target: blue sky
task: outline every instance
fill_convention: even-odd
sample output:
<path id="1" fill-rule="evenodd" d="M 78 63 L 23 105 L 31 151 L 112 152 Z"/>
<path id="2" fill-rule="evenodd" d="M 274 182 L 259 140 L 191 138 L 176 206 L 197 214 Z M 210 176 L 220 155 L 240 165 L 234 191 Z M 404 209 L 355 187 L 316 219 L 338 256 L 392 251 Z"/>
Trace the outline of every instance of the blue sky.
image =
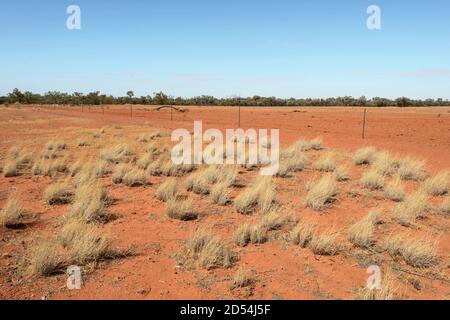
<path id="1" fill-rule="evenodd" d="M 0 96 L 16 88 L 42 93 L 50 90 L 87 92 L 97 90 L 115 95 L 125 95 L 126 90 L 134 90 L 137 95 L 147 95 L 160 90 L 175 96 L 215 95 L 219 97 L 260 95 L 286 97 L 372 96 L 424 98 L 428 97 L 450 99 L 450 1 L 444 0 L 419 1 L 415 0 L 314 0 L 222 0 L 126 0 L 83 0 L 63 1 L 14 0 L 1 2 L 0 7 Z M 81 30 L 67 30 L 66 25 L 66 9 L 71 3 L 81 7 Z M 366 29 L 367 7 L 376 3 L 381 9 L 382 30 Z"/>

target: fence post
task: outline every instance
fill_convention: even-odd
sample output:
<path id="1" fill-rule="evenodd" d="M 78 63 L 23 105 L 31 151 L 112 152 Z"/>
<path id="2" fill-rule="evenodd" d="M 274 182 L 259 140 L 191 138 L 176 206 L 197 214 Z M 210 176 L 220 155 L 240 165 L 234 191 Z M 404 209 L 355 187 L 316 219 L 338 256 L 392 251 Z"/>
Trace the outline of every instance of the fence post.
<path id="1" fill-rule="evenodd" d="M 365 132 L 366 116 L 366 109 L 364 109 L 363 120 L 362 135 L 362 139 L 365 139 Z"/>
<path id="2" fill-rule="evenodd" d="M 131 103 L 130 105 L 130 113 L 131 119 L 133 116 L 133 108 Z"/>
<path id="3" fill-rule="evenodd" d="M 241 114 L 240 116 L 241 111 L 241 107 L 239 104 L 238 109 L 238 128 L 240 128 L 240 122 Z"/>

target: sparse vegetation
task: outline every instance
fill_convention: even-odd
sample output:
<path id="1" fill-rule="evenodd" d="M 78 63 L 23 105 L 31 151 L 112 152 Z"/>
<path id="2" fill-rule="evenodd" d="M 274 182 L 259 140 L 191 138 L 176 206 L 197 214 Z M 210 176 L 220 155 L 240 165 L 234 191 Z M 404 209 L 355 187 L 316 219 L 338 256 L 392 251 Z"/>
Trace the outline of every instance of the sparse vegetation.
<path id="1" fill-rule="evenodd" d="M 407 197 L 407 198 L 404 202 L 400 203 L 393 208 L 392 213 L 393 217 L 403 226 L 414 226 L 417 218 L 423 215 L 423 214 L 428 207 L 427 200 L 428 202 L 428 197 L 424 191 L 420 190 L 413 194 Z"/>
<path id="2" fill-rule="evenodd" d="M 185 221 L 194 220 L 198 218 L 198 214 L 193 208 L 193 200 L 189 198 L 185 200 L 172 199 L 168 200 L 166 204 L 166 213 L 169 218 Z"/>
<path id="3" fill-rule="evenodd" d="M 349 229 L 348 238 L 350 242 L 359 247 L 368 248 L 373 245 L 374 242 L 373 235 L 378 218 L 378 216 L 382 213 L 378 210 L 373 210 L 363 218 L 359 221 L 352 225 Z"/>
<path id="4" fill-rule="evenodd" d="M 404 234 L 399 235 L 392 235 L 387 238 L 384 243 L 384 249 L 388 251 L 393 256 L 399 256 L 404 259 L 406 263 L 414 267 L 423 268 L 431 267 L 436 263 L 438 258 L 436 252 L 437 244 L 438 244 L 437 240 L 432 240 L 428 237 L 424 238 L 411 237 Z"/>
<path id="5" fill-rule="evenodd" d="M 409 157 L 407 157 L 401 161 L 399 170 L 398 172 L 400 176 L 403 180 L 409 180 L 420 181 L 424 179 L 426 175 L 425 167 L 425 163 L 426 162 L 422 161 L 415 160 Z"/>
<path id="6" fill-rule="evenodd" d="M 209 232 L 199 228 L 190 238 L 187 242 L 186 246 L 178 253 L 177 257 L 179 263 L 188 267 L 197 266 L 207 269 L 218 268 L 222 267 L 227 268 L 231 267 L 236 262 L 238 258 L 237 254 L 233 251 L 219 238 L 211 235 Z"/>
<path id="7" fill-rule="evenodd" d="M 19 197 L 17 193 L 13 193 L 9 198 L 4 206 L 0 211 L 0 226 L 10 228 L 14 228 L 19 226 L 23 224 L 26 220 L 32 216 L 32 215 L 28 210 L 24 209 L 22 205 L 19 202 Z"/>
<path id="8" fill-rule="evenodd" d="M 444 212 L 442 213 L 450 214 L 450 196 L 447 196 L 442 202 L 439 207 L 440 211 Z"/>
<path id="9" fill-rule="evenodd" d="M 178 186 L 177 182 L 175 178 L 170 178 L 166 180 L 158 187 L 158 188 L 156 192 L 156 197 L 160 200 L 164 202 L 166 202 L 170 200 L 175 199 L 177 194 Z"/>
<path id="10" fill-rule="evenodd" d="M 246 224 L 238 228 L 234 236 L 234 240 L 237 245 L 244 247 L 250 243 L 254 244 L 261 243 L 265 243 L 267 240 L 267 230 L 263 226 L 259 225 L 250 226 Z"/>
<path id="11" fill-rule="evenodd" d="M 147 176 L 144 171 L 137 168 L 132 168 L 130 171 L 126 172 L 122 179 L 122 183 L 130 187 L 141 186 L 145 186 L 149 184 Z"/>
<path id="12" fill-rule="evenodd" d="M 366 287 L 359 290 L 358 294 L 357 299 L 362 300 L 393 300 L 396 298 L 395 295 L 397 291 L 396 287 L 394 285 L 393 276 L 391 271 L 387 271 L 384 276 L 380 284 L 381 288 L 376 288 L 370 289 Z"/>
<path id="13" fill-rule="evenodd" d="M 214 185 L 211 189 L 210 194 L 210 201 L 215 204 L 224 205 L 228 204 L 230 201 L 230 195 L 229 197 L 230 192 L 228 189 L 228 182 L 226 181 Z"/>
<path id="14" fill-rule="evenodd" d="M 312 239 L 314 234 L 315 229 L 315 225 L 310 222 L 301 220 L 294 228 L 290 233 L 289 238 L 291 242 L 304 248 L 308 246 Z"/>
<path id="15" fill-rule="evenodd" d="M 384 180 L 383 176 L 378 173 L 378 172 L 374 170 L 370 170 L 370 171 L 364 173 L 361 179 L 361 182 L 362 186 L 368 189 L 373 190 L 378 190 L 383 189 L 384 185 Z"/>
<path id="16" fill-rule="evenodd" d="M 74 194 L 68 182 L 57 182 L 47 187 L 44 193 L 44 202 L 49 205 L 57 205 L 71 203 L 73 199 Z"/>
<path id="17" fill-rule="evenodd" d="M 126 144 L 122 143 L 115 146 L 111 148 L 102 150 L 100 154 L 101 159 L 102 159 L 110 163 L 117 163 L 115 164 L 124 163 L 129 163 L 135 160 L 135 152 Z"/>
<path id="18" fill-rule="evenodd" d="M 100 182 L 96 181 L 91 181 L 84 184 L 79 185 L 76 191 L 74 201 L 70 211 L 70 216 L 74 218 L 79 218 L 86 222 L 106 221 L 110 219 L 111 215 L 107 208 L 109 200 L 106 191 Z"/>
<path id="19" fill-rule="evenodd" d="M 308 193 L 304 201 L 305 206 L 313 209 L 314 210 L 320 211 L 326 208 L 330 203 L 334 201 L 334 197 L 337 193 L 336 182 L 333 176 L 329 175 L 324 175 L 319 181 L 315 181 L 311 182 Z"/>
<path id="20" fill-rule="evenodd" d="M 248 187 L 242 192 L 241 192 L 235 200 L 235 207 L 238 212 L 244 214 L 248 214 L 252 212 L 257 208 L 261 210 L 261 212 L 268 212 L 272 207 L 274 202 L 275 196 L 275 188 L 273 185 L 272 180 L 270 176 L 258 176 L 252 185 Z"/>
<path id="21" fill-rule="evenodd" d="M 385 197 L 393 201 L 395 201 L 399 202 L 404 200 L 405 196 L 404 186 L 403 185 L 401 179 L 397 176 L 388 183 L 385 189 L 384 193 Z"/>
<path id="22" fill-rule="evenodd" d="M 439 196 L 444 195 L 449 192 L 450 184 L 450 172 L 446 171 L 444 171 L 439 173 L 433 177 L 427 179 L 424 183 L 424 188 L 428 194 L 434 196 Z"/>
<path id="23" fill-rule="evenodd" d="M 370 164 L 375 160 L 376 150 L 375 148 L 371 147 L 366 147 L 358 149 L 353 156 L 353 160 L 356 165 Z"/>
<path id="24" fill-rule="evenodd" d="M 329 230 L 322 233 L 314 233 L 311 240 L 308 245 L 309 249 L 316 254 L 321 255 L 333 255 L 337 254 L 339 250 L 339 246 L 337 243 L 337 234 L 331 230 Z"/>
<path id="25" fill-rule="evenodd" d="M 379 174 L 383 176 L 391 176 L 399 166 L 399 161 L 388 152 L 386 151 L 381 151 L 381 152 L 375 154 L 375 159 L 372 165 L 373 170 L 374 170 Z"/>
<path id="26" fill-rule="evenodd" d="M 255 282 L 255 280 L 250 271 L 243 269 L 239 269 L 234 276 L 232 280 L 232 282 L 229 289 L 233 290 L 237 288 L 241 288 L 248 287 L 252 286 Z"/>
<path id="27" fill-rule="evenodd" d="M 334 153 L 330 152 L 328 152 L 319 158 L 313 165 L 313 169 L 321 171 L 330 172 L 334 171 L 335 170 L 337 166 Z"/>
<path id="28" fill-rule="evenodd" d="M 64 258 L 60 254 L 56 243 L 51 239 L 39 239 L 39 241 L 31 251 L 30 264 L 30 270 L 33 275 L 44 276 L 49 276 L 61 270 L 65 263 Z"/>
<path id="29" fill-rule="evenodd" d="M 349 176 L 348 168 L 344 166 L 339 166 L 334 170 L 334 174 L 336 178 L 336 181 L 341 182 L 342 182 L 346 181 L 350 179 L 350 174 Z"/>

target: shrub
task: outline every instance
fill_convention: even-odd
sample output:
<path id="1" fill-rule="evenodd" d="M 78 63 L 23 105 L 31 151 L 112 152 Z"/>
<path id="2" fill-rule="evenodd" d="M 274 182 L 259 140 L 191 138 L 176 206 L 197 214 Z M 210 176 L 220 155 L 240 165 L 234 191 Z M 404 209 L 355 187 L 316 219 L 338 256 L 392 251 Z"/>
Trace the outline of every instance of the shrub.
<path id="1" fill-rule="evenodd" d="M 395 178 L 389 182 L 385 189 L 384 193 L 385 197 L 393 201 L 403 201 L 405 197 L 405 194 L 404 187 L 399 177 Z"/>
<path id="2" fill-rule="evenodd" d="M 420 181 L 424 179 L 426 175 L 425 166 L 425 162 L 423 161 L 418 161 L 413 159 L 409 157 L 407 157 L 401 161 L 400 167 L 398 172 L 400 176 L 403 180 L 409 180 Z"/>
<path id="3" fill-rule="evenodd" d="M 72 261 L 79 264 L 83 264 L 91 262 L 96 262 L 102 259 L 113 257 L 117 254 L 111 249 L 111 241 L 109 237 L 101 232 L 98 228 L 90 226 L 86 226 L 84 230 L 81 230 L 75 234 L 70 244 L 71 257 Z"/>
<path id="4" fill-rule="evenodd" d="M 77 141 L 77 145 L 80 147 L 90 146 L 89 145 L 89 144 L 86 140 L 82 139 L 78 139 Z"/>
<path id="5" fill-rule="evenodd" d="M 450 174 L 448 171 L 444 171 L 439 173 L 435 176 L 427 179 L 424 183 L 424 188 L 428 193 L 429 194 L 433 196 L 438 196 L 446 194 L 449 190 L 450 180 Z"/>
<path id="6" fill-rule="evenodd" d="M 19 171 L 18 164 L 17 160 L 9 159 L 4 165 L 2 169 L 3 176 L 6 177 L 14 177 L 19 175 L 20 174 Z"/>
<path id="7" fill-rule="evenodd" d="M 191 191 L 197 194 L 209 194 L 210 190 L 212 184 L 214 184 L 219 181 L 219 178 L 221 173 L 219 167 L 215 166 L 209 166 L 204 169 L 198 171 L 194 173 L 189 176 L 186 182 L 187 191 Z"/>
<path id="8" fill-rule="evenodd" d="M 290 213 L 285 211 L 285 210 L 277 208 L 273 208 L 275 209 L 272 209 L 267 213 L 262 216 L 259 225 L 268 231 L 275 230 L 279 229 L 292 222 L 296 221 L 295 217 Z"/>
<path id="9" fill-rule="evenodd" d="M 167 201 L 166 208 L 166 213 L 170 218 L 185 221 L 194 220 L 198 218 L 198 214 L 193 208 L 193 203 L 192 199 L 188 198 L 189 199 L 183 200 L 171 199 Z"/>
<path id="10" fill-rule="evenodd" d="M 66 149 L 66 145 L 64 141 L 58 140 L 51 140 L 46 143 L 45 148 L 47 150 L 55 150 L 57 151 Z"/>
<path id="11" fill-rule="evenodd" d="M 399 256 L 408 264 L 414 267 L 423 268 L 431 267 L 437 263 L 437 240 L 432 240 L 428 237 L 422 238 L 412 237 L 402 234 L 404 235 L 395 235 L 387 238 L 384 243 L 384 248 L 393 256 Z"/>
<path id="12" fill-rule="evenodd" d="M 153 160 L 154 156 L 152 154 L 146 153 L 147 154 L 143 154 L 137 161 L 136 163 L 138 167 L 138 168 L 143 169 L 145 170 L 150 164 Z"/>
<path id="13" fill-rule="evenodd" d="M 362 186 L 368 189 L 372 190 L 376 190 L 383 189 L 384 185 L 384 180 L 383 176 L 378 173 L 374 170 L 373 169 L 369 171 L 364 173 L 361 179 L 361 182 Z"/>
<path id="14" fill-rule="evenodd" d="M 71 203 L 73 199 L 73 192 L 67 182 L 58 182 L 47 187 L 44 193 L 44 202 L 49 205 L 54 205 Z"/>
<path id="15" fill-rule="evenodd" d="M 353 160 L 356 165 L 369 164 L 371 164 L 375 159 L 376 149 L 372 147 L 366 147 L 358 149 L 353 156 Z"/>
<path id="16" fill-rule="evenodd" d="M 133 170 L 133 166 L 131 164 L 127 164 L 121 163 L 123 164 L 119 164 L 114 170 L 112 175 L 112 179 L 113 183 L 118 184 L 122 183 L 123 179 L 124 176 L 129 172 Z"/>
<path id="17" fill-rule="evenodd" d="M 327 175 L 322 177 L 319 181 L 312 182 L 310 188 L 306 197 L 304 201 L 305 206 L 313 209 L 319 211 L 324 209 L 330 203 L 334 201 L 334 197 L 337 193 L 337 189 L 335 179 L 331 175 Z"/>
<path id="18" fill-rule="evenodd" d="M 309 141 L 309 145 L 310 149 L 317 150 L 322 150 L 323 148 L 323 141 L 321 137 L 317 137 L 314 139 Z"/>

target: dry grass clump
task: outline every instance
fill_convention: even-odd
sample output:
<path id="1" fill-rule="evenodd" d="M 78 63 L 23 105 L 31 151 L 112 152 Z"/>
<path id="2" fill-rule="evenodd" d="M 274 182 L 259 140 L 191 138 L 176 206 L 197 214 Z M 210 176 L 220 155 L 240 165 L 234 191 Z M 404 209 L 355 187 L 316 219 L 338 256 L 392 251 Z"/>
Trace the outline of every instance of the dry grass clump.
<path id="1" fill-rule="evenodd" d="M 64 247 L 70 250 L 71 262 L 79 264 L 84 264 L 98 261 L 103 259 L 119 257 L 122 254 L 111 248 L 112 242 L 108 234 L 103 233 L 99 227 L 87 224 L 81 220 L 77 219 L 69 219 L 61 231 L 58 235 L 58 239 Z"/>
<path id="2" fill-rule="evenodd" d="M 166 213 L 169 218 L 185 221 L 194 220 L 198 218 L 198 213 L 194 210 L 193 205 L 193 201 L 191 198 L 185 199 L 187 200 L 170 199 L 167 201 L 166 208 Z"/>
<path id="3" fill-rule="evenodd" d="M 4 206 L 0 211 L 0 226 L 11 228 L 15 228 L 21 226 L 25 221 L 33 216 L 28 210 L 24 209 L 22 205 L 19 202 L 19 197 L 17 193 L 13 193 L 9 198 Z"/>
<path id="4" fill-rule="evenodd" d="M 401 177 L 397 177 L 393 179 L 389 182 L 385 188 L 384 193 L 385 197 L 393 201 L 403 201 L 405 197 L 405 192 L 404 187 L 400 178 Z"/>
<path id="5" fill-rule="evenodd" d="M 212 187 L 210 191 L 210 201 L 215 204 L 221 205 L 225 205 L 229 203 L 230 201 L 230 192 L 228 189 L 229 185 L 227 181 L 219 183 L 218 183 L 212 186 Z"/>
<path id="6" fill-rule="evenodd" d="M 339 246 L 336 241 L 337 237 L 336 233 L 330 230 L 320 233 L 314 233 L 307 247 L 314 253 L 320 255 L 333 255 L 337 254 L 339 250 Z"/>
<path id="7" fill-rule="evenodd" d="M 238 288 L 251 287 L 255 282 L 255 280 L 252 275 L 252 272 L 243 269 L 239 269 L 236 273 L 233 278 L 230 286 L 230 290 L 233 290 Z"/>
<path id="8" fill-rule="evenodd" d="M 394 172 L 399 166 L 400 165 L 399 161 L 388 152 L 386 151 L 381 151 L 375 155 L 375 160 L 373 161 L 372 168 L 381 175 L 386 176 L 391 176 Z"/>
<path id="9" fill-rule="evenodd" d="M 152 155 L 156 155 L 160 154 L 159 148 L 157 147 L 155 143 L 152 143 L 148 144 L 145 148 L 145 152 L 152 154 Z"/>
<path id="10" fill-rule="evenodd" d="M 438 196 L 443 195 L 449 192 L 450 186 L 450 172 L 446 171 L 444 171 L 439 173 L 433 177 L 427 179 L 424 183 L 424 188 L 428 194 L 432 195 L 433 196 Z"/>
<path id="11" fill-rule="evenodd" d="M 255 244 L 265 243 L 267 240 L 267 229 L 260 225 L 250 226 L 246 224 L 238 228 L 234 236 L 234 240 L 237 245 L 244 247 L 250 243 Z"/>
<path id="12" fill-rule="evenodd" d="M 393 256 L 399 256 L 408 264 L 414 267 L 423 268 L 431 267 L 436 264 L 438 259 L 437 250 L 438 240 L 432 240 L 428 237 L 421 238 L 413 237 L 403 234 L 401 235 L 390 235 L 385 241 L 383 247 Z"/>
<path id="13" fill-rule="evenodd" d="M 74 181 L 76 185 L 81 185 L 79 184 L 87 183 L 96 179 L 104 177 L 106 174 L 110 172 L 107 167 L 107 163 L 102 160 L 92 160 L 85 163 L 80 167 L 74 167 L 80 164 L 76 163 L 70 167 L 71 173 L 74 177 Z"/>
<path id="14" fill-rule="evenodd" d="M 92 181 L 79 185 L 76 191 L 74 201 L 70 211 L 70 217 L 78 218 L 88 223 L 90 222 L 105 221 L 109 220 L 112 217 L 107 208 L 109 201 L 106 190 L 99 181 Z"/>
<path id="15" fill-rule="evenodd" d="M 334 171 L 334 176 L 335 174 L 336 181 L 341 182 L 348 181 L 350 178 L 349 171 L 347 167 L 345 166 L 338 166 Z"/>
<path id="16" fill-rule="evenodd" d="M 68 182 L 58 182 L 53 184 L 46 188 L 44 192 L 44 203 L 48 205 L 57 205 L 71 203 L 73 199 L 74 194 Z"/>
<path id="17" fill-rule="evenodd" d="M 315 225 L 310 222 L 306 221 L 300 221 L 293 229 L 290 233 L 289 236 L 289 240 L 295 244 L 305 248 L 308 246 L 312 239 L 314 234 L 315 229 Z"/>
<path id="18" fill-rule="evenodd" d="M 156 193 L 156 197 L 160 200 L 164 202 L 166 202 L 172 199 L 175 199 L 177 195 L 178 188 L 178 184 L 175 178 L 170 178 L 166 180 L 157 188 Z"/>
<path id="19" fill-rule="evenodd" d="M 138 168 L 146 170 L 149 165 L 153 162 L 154 158 L 153 154 L 145 153 L 137 160 L 136 164 Z"/>
<path id="20" fill-rule="evenodd" d="M 293 223 L 297 221 L 295 217 L 292 213 L 281 208 L 273 208 L 262 216 L 259 223 L 261 227 L 262 227 L 268 231 L 280 229 L 289 224 Z"/>
<path id="21" fill-rule="evenodd" d="M 366 287 L 358 291 L 357 300 L 395 300 L 395 295 L 397 291 L 396 287 L 394 285 L 394 280 L 391 272 L 389 271 L 385 273 L 385 274 L 381 282 L 381 288 L 376 288 L 370 289 Z"/>
<path id="22" fill-rule="evenodd" d="M 136 168 L 132 168 L 132 170 L 131 170 L 126 173 L 125 174 L 122 179 L 122 183 L 130 187 L 141 186 L 145 186 L 149 184 L 147 176 L 145 172 L 145 171 Z"/>
<path id="23" fill-rule="evenodd" d="M 384 185 L 384 177 L 381 175 L 376 171 L 372 169 L 372 170 L 369 171 L 364 173 L 360 181 L 363 187 L 372 190 L 378 190 L 383 189 Z"/>
<path id="24" fill-rule="evenodd" d="M 304 170 L 305 165 L 308 160 L 307 156 L 301 151 L 297 149 L 289 149 L 282 152 L 280 156 L 280 166 L 278 171 L 276 175 L 280 177 L 287 177 L 292 172 L 296 172 Z"/>
<path id="25" fill-rule="evenodd" d="M 348 237 L 349 241 L 356 246 L 364 248 L 370 248 L 374 243 L 373 234 L 375 230 L 375 226 L 378 220 L 379 215 L 381 214 L 381 210 L 374 210 L 369 212 L 366 216 L 354 224 L 349 228 Z"/>
<path id="26" fill-rule="evenodd" d="M 321 137 L 317 137 L 309 141 L 309 148 L 313 150 L 322 150 L 323 148 L 323 141 Z"/>
<path id="27" fill-rule="evenodd" d="M 329 175 L 325 175 L 318 181 L 314 181 L 310 183 L 308 193 L 304 201 L 305 206 L 313 209 L 319 211 L 325 209 L 327 205 L 334 201 L 334 197 L 337 193 L 336 181 L 333 176 Z"/>
<path id="28" fill-rule="evenodd" d="M 400 203 L 393 208 L 392 213 L 393 217 L 403 226 L 414 226 L 417 218 L 421 217 L 428 207 L 428 197 L 424 191 L 420 190 L 413 194 L 407 197 L 407 198 L 404 202 Z"/>
<path id="29" fill-rule="evenodd" d="M 19 170 L 19 166 L 17 160 L 11 159 L 10 159 L 3 165 L 2 172 L 3 176 L 6 177 L 14 177 L 19 175 L 20 174 Z"/>
<path id="30" fill-rule="evenodd" d="M 126 174 L 132 170 L 133 170 L 133 166 L 131 164 L 127 164 L 123 163 L 115 167 L 112 174 L 112 179 L 113 183 L 118 184 L 122 183 L 123 179 L 123 178 Z"/>
<path id="31" fill-rule="evenodd" d="M 45 149 L 48 150 L 54 150 L 58 151 L 66 149 L 66 145 L 64 141 L 58 140 L 49 140 L 45 145 Z"/>
<path id="32" fill-rule="evenodd" d="M 32 174 L 35 175 L 54 177 L 56 174 L 61 173 L 65 173 L 69 171 L 69 170 L 66 157 L 61 159 L 57 159 L 52 162 L 42 159 L 35 163 L 34 164 L 31 170 Z"/>
<path id="33" fill-rule="evenodd" d="M 136 138 L 137 141 L 143 143 L 149 142 L 148 141 L 149 139 L 145 133 L 141 133 L 143 134 L 139 134 Z"/>
<path id="34" fill-rule="evenodd" d="M 331 172 L 335 170 L 337 165 L 336 163 L 335 156 L 333 153 L 329 152 L 320 157 L 313 165 L 313 169 L 321 171 L 330 172 Z"/>
<path id="35" fill-rule="evenodd" d="M 80 139 L 77 140 L 77 144 L 80 148 L 81 147 L 89 146 L 89 143 L 85 140 L 80 138 Z"/>
<path id="36" fill-rule="evenodd" d="M 172 163 L 172 161 L 163 164 L 160 168 L 161 175 L 171 177 L 180 177 L 186 175 L 186 174 L 191 172 L 196 168 L 194 164 L 182 164 L 176 165 Z"/>
<path id="37" fill-rule="evenodd" d="M 30 264 L 30 270 L 33 275 L 44 276 L 49 276 L 55 273 L 60 271 L 64 266 L 67 263 L 59 253 L 57 244 L 51 239 L 41 239 L 37 244 L 31 251 Z"/>
<path id="38" fill-rule="evenodd" d="M 439 210 L 444 213 L 449 214 L 450 214 L 450 196 L 447 196 L 442 202 L 439 207 Z"/>
<path id="39" fill-rule="evenodd" d="M 420 161 L 407 157 L 401 161 L 399 170 L 398 172 L 401 178 L 404 180 L 422 181 L 426 176 L 425 163 L 424 161 Z"/>
<path id="40" fill-rule="evenodd" d="M 127 144 L 123 143 L 115 146 L 114 147 L 102 150 L 100 154 L 101 159 L 102 159 L 110 163 L 117 163 L 115 164 L 123 163 L 127 163 L 131 162 L 135 160 L 135 153 Z"/>
<path id="41" fill-rule="evenodd" d="M 375 160 L 376 150 L 375 148 L 371 147 L 366 147 L 358 149 L 353 156 L 353 160 L 356 165 L 370 164 Z"/>
<path id="42" fill-rule="evenodd" d="M 179 263 L 188 266 L 198 266 L 207 269 L 218 268 L 222 267 L 227 268 L 231 267 L 237 260 L 238 258 L 237 254 L 228 247 L 223 241 L 223 240 L 210 234 L 209 232 L 199 228 L 190 238 L 185 246 L 177 256 Z"/>
<path id="43" fill-rule="evenodd" d="M 275 188 L 272 182 L 272 178 L 269 176 L 258 176 L 255 181 L 242 192 L 238 196 L 235 200 L 235 207 L 238 212 L 244 214 L 248 214 L 252 212 L 257 209 L 259 209 L 263 212 L 268 212 L 272 208 L 275 198 Z"/>
<path id="44" fill-rule="evenodd" d="M 190 175 L 186 181 L 186 186 L 188 191 L 191 191 L 197 194 L 209 194 L 212 185 L 218 182 L 221 174 L 221 169 L 217 166 L 213 165 L 197 171 Z"/>

